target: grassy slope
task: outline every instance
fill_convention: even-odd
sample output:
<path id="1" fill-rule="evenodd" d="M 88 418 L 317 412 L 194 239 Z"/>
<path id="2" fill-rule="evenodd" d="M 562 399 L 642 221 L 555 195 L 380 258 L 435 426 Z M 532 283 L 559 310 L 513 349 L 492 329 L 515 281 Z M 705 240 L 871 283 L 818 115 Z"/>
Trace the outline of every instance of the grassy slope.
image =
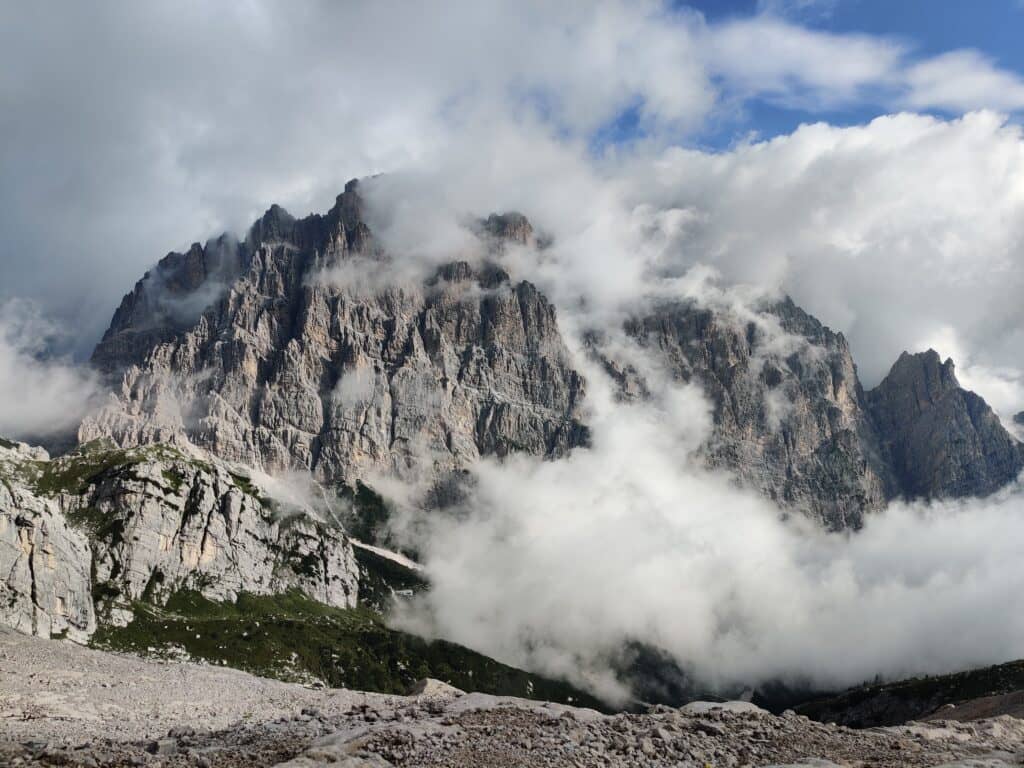
<path id="1" fill-rule="evenodd" d="M 191 658 L 239 668 L 264 676 L 296 681 L 323 680 L 328 686 L 404 694 L 415 681 L 425 677 L 438 678 L 465 690 L 526 697 L 599 707 L 600 702 L 564 683 L 550 680 L 507 666 L 456 644 L 443 641 L 431 641 L 387 628 L 377 613 L 364 607 L 346 610 L 325 606 L 295 592 L 274 596 L 241 595 L 236 604 L 211 602 L 193 591 L 175 594 L 164 608 L 137 603 L 135 620 L 126 627 L 103 626 L 95 635 L 91 644 L 102 649 L 161 654 L 182 648 Z"/>

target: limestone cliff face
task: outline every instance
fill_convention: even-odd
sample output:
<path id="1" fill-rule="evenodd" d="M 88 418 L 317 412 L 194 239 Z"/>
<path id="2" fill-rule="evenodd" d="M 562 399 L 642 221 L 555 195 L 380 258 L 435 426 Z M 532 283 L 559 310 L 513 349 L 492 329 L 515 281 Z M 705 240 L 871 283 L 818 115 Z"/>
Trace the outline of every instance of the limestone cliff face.
<path id="1" fill-rule="evenodd" d="M 172 278 L 147 276 L 124 301 L 93 358 L 97 365 L 124 378 L 109 405 L 83 423 L 80 438 L 112 437 L 120 446 L 161 442 L 192 443 L 227 459 L 269 469 L 308 468 L 324 481 L 349 483 L 372 472 L 392 472 L 406 479 L 430 478 L 465 466 L 482 455 L 524 451 L 554 457 L 587 440 L 577 413 L 584 393 L 584 380 L 570 365 L 551 304 L 528 282 L 513 282 L 503 270 L 487 263 L 452 262 L 430 277 L 401 284 L 377 279 L 386 262 L 361 218 L 357 184 L 351 183 L 328 215 L 296 220 L 275 206 L 255 225 L 228 263 L 235 274 L 218 297 L 183 330 L 167 325 L 163 288 Z M 222 243 L 166 258 L 159 269 L 176 277 L 173 285 L 196 286 L 190 275 L 225 269 Z M 533 234 L 524 218 L 508 215 L 489 219 L 483 224 L 482 248 L 494 237 L 526 242 Z M 187 295 L 201 301 L 204 283 Z"/>
<path id="2" fill-rule="evenodd" d="M 859 527 L 865 512 L 881 506 L 894 491 L 894 479 L 879 450 L 876 430 L 866 411 L 864 398 L 847 342 L 787 300 L 767 307 L 756 321 L 686 303 L 665 304 L 647 316 L 628 321 L 626 331 L 679 381 L 697 381 L 713 403 L 714 430 L 704 453 L 708 465 L 731 470 L 742 481 L 788 508 L 808 513 L 832 528 Z M 622 386 L 640 392 L 645 386 L 625 377 Z"/>
<path id="3" fill-rule="evenodd" d="M 1024 466 L 1024 447 L 1005 430 L 996 415 L 980 396 L 959 387 L 952 360 L 942 361 L 934 350 L 912 355 L 904 352 L 880 385 L 868 394 L 870 409 L 879 429 L 884 449 L 888 452 L 903 495 L 909 498 L 936 498 L 986 495 L 1014 480 Z"/>
<path id="4" fill-rule="evenodd" d="M 324 603 L 339 607 L 355 606 L 358 588 L 358 569 L 348 537 L 336 526 L 262 496 L 251 480 L 233 473 L 218 462 L 193 458 L 163 445 L 127 451 L 92 445 L 54 461 L 18 445 L 0 448 L 0 570 L 7 577 L 0 585 L 0 621 L 26 632 L 47 636 L 64 633 L 81 641 L 95 630 L 97 617 L 117 624 L 131 621 L 133 600 L 161 603 L 178 590 L 196 590 L 212 600 L 234 600 L 239 593 L 274 594 L 294 589 Z"/>
<path id="5" fill-rule="evenodd" d="M 90 546 L 86 535 L 68 525 L 56 500 L 40 496 L 18 480 L 18 471 L 26 464 L 47 461 L 48 457 L 42 450 L 0 441 L 0 622 L 25 633 L 44 637 L 65 636 L 82 642 L 96 629 L 96 618 L 91 595 L 90 564 Z"/>

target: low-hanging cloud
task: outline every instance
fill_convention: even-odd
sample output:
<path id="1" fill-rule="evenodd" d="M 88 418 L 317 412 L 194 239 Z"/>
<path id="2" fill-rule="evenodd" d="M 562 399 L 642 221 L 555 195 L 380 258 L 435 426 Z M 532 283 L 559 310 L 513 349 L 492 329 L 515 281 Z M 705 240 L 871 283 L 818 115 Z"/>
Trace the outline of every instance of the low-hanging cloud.
<path id="1" fill-rule="evenodd" d="M 887 117 L 861 127 L 806 126 L 792 135 L 715 154 L 668 149 L 595 165 L 571 147 L 544 145 L 544 162 L 510 170 L 519 183 L 508 187 L 453 158 L 447 185 L 397 176 L 366 189 L 370 204 L 388 207 L 400 201 L 406 216 L 397 234 L 384 225 L 379 236 L 396 253 L 418 246 L 405 236 L 422 219 L 517 207 L 554 240 L 548 249 L 512 248 L 501 257 L 515 278 L 533 279 L 556 302 L 561 327 L 587 377 L 593 445 L 555 463 L 517 457 L 475 465 L 470 494 L 452 517 L 412 515 L 413 548 L 423 554 L 434 588 L 398 618 L 403 625 L 463 642 L 512 663 L 571 677 L 613 698 L 624 694 L 608 663 L 631 640 L 666 651 L 702 684 L 728 690 L 772 680 L 832 688 L 872 679 L 949 671 L 1023 656 L 1021 619 L 1007 614 L 1024 584 L 1012 543 L 1024 532 L 1024 492 L 1017 485 L 987 500 L 891 505 L 854 534 L 826 534 L 800 519 L 780 520 L 780 510 L 688 456 L 709 435 L 709 407 L 699 390 L 658 380 L 656 365 L 647 369 L 656 396 L 630 405 L 616 400 L 604 372 L 588 363 L 581 339 L 590 328 L 617 336 L 624 316 L 643 312 L 646 302 L 676 296 L 747 313 L 762 297 L 787 291 L 837 329 L 847 331 L 868 385 L 877 382 L 902 350 L 935 347 L 961 361 L 961 378 L 1008 412 L 1019 405 L 1017 347 L 1021 131 L 993 113 L 976 113 L 951 122 L 912 114 Z M 781 414 L 789 403 L 769 404 Z"/>
<path id="2" fill-rule="evenodd" d="M 98 397 L 99 387 L 95 377 L 66 359 L 53 356 L 54 338 L 59 335 L 59 328 L 44 317 L 38 307 L 27 301 L 11 300 L 0 304 L 0 436 L 19 439 L 46 440 L 60 433 L 73 433 L 83 415 Z"/>
<path id="3" fill-rule="evenodd" d="M 613 699 L 628 695 L 609 670 L 609 662 L 629 642 L 642 642 L 667 652 L 701 685 L 729 692 L 771 680 L 831 689 L 871 679 L 950 671 L 1024 656 L 1024 621 L 1017 610 L 1024 578 L 1015 542 L 1024 534 L 1024 493 L 1016 486 L 989 500 L 916 505 L 898 504 L 870 518 L 862 532 L 828 535 L 801 519 L 781 520 L 777 506 L 733 486 L 725 476 L 710 473 L 686 456 L 707 434 L 710 410 L 698 389 L 670 386 L 645 403 L 617 402 L 598 369 L 587 371 L 592 387 L 593 446 L 555 463 L 520 457 L 502 462 L 486 461 L 473 469 L 473 492 L 454 518 L 433 516 L 415 544 L 425 560 L 433 588 L 397 617 L 400 624 L 462 642 L 511 663 L 569 677 Z"/>

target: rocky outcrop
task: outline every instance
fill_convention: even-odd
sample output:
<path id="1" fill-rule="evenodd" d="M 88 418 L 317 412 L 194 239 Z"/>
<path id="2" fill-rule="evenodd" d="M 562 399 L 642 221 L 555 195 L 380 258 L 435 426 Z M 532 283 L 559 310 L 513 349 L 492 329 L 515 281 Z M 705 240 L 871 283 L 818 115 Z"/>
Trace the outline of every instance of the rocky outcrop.
<path id="1" fill-rule="evenodd" d="M 26 465 L 48 460 L 45 453 L 22 444 L 0 442 L 0 622 L 25 633 L 46 637 L 65 636 L 78 641 L 86 639 L 97 627 L 91 596 L 90 563 L 90 547 L 86 535 L 68 525 L 56 501 L 38 496 L 18 481 Z"/>
<path id="2" fill-rule="evenodd" d="M 903 353 L 880 385 L 867 395 L 870 411 L 878 427 L 884 450 L 889 454 L 902 496 L 909 498 L 928 498 L 984 496 L 1013 481 L 1024 467 L 1024 449 L 1004 428 L 996 415 L 981 397 L 960 387 L 952 360 L 942 361 L 934 350 L 916 354 Z"/>
<path id="3" fill-rule="evenodd" d="M 354 607 L 357 594 L 357 572 L 353 552 L 342 532 L 311 518 L 303 511 L 284 508 L 258 493 L 252 483 L 221 468 L 164 452 L 164 457 L 114 467 L 96 479 L 87 492 L 69 503 L 69 518 L 89 527 L 94 547 L 93 571 L 104 605 L 122 606 L 136 600 L 159 601 L 182 589 L 197 590 L 211 600 L 234 601 L 240 593 L 279 594 L 294 588 L 321 602 L 338 607 Z"/>
<path id="4" fill-rule="evenodd" d="M 374 244 L 363 220 L 356 183 L 350 183 L 328 215 L 296 220 L 275 206 L 257 223 L 237 249 L 238 275 L 186 330 L 168 327 L 146 350 L 139 343 L 164 316 L 149 309 L 161 303 L 150 296 L 163 286 L 148 275 L 124 301 L 93 360 L 107 371 L 124 373 L 118 391 L 105 408 L 82 424 L 80 438 L 110 437 L 124 446 L 160 442 L 198 445 L 225 459 L 271 469 L 294 467 L 312 470 L 321 480 L 349 483 L 375 472 L 394 473 L 407 480 L 432 479 L 484 456 L 520 451 L 554 457 L 587 440 L 578 413 L 585 382 L 570 364 L 551 303 L 529 282 L 516 282 L 485 258 L 493 237 L 528 242 L 533 231 L 522 216 L 493 217 L 484 223 L 479 258 L 451 263 L 427 278 L 400 282 L 379 279 L 387 258 Z M 208 261 L 209 245 L 199 257 L 167 257 L 162 271 Z M 193 285 L 186 275 L 173 284 Z"/>
<path id="5" fill-rule="evenodd" d="M 344 608 L 356 605 L 359 572 L 350 543 L 339 527 L 316 519 L 308 510 L 289 507 L 264 496 L 252 481 L 218 463 L 194 458 L 162 445 L 126 451 L 88 445 L 74 454 L 51 461 L 27 455 L 23 450 L 0 448 L 0 573 L 6 574 L 2 621 L 24 631 L 45 636 L 64 633 L 81 640 L 96 629 L 96 615 L 117 625 L 130 621 L 135 600 L 159 604 L 180 590 L 195 590 L 211 600 L 232 601 L 241 593 L 276 594 L 295 589 L 325 604 Z"/>
<path id="6" fill-rule="evenodd" d="M 664 304 L 649 315 L 629 321 L 625 330 L 676 380 L 700 383 L 713 405 L 714 430 L 704 452 L 708 465 L 731 470 L 745 484 L 759 490 L 785 507 L 806 512 L 834 529 L 860 526 L 865 512 L 882 506 L 894 489 L 894 479 L 878 448 L 878 437 L 865 408 L 864 397 L 847 342 L 787 300 L 765 307 L 763 312 L 746 318 L 725 310 L 714 310 L 689 302 Z M 627 367 L 611 364 L 611 369 L 626 393 L 642 394 L 647 385 Z"/>

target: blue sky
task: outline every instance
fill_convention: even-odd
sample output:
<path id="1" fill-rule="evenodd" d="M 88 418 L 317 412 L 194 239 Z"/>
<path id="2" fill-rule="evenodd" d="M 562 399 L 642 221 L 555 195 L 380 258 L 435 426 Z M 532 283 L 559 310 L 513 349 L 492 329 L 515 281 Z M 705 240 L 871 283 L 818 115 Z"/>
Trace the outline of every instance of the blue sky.
<path id="1" fill-rule="evenodd" d="M 921 60 L 963 49 L 977 51 L 998 68 L 1024 76 L 1024 47 L 1019 43 L 1024 27 L 1024 2 L 1016 0 L 825 0 L 695 0 L 676 5 L 699 11 L 711 25 L 757 16 L 774 15 L 796 25 L 834 35 L 860 34 L 873 36 L 903 46 L 912 60 Z M 802 109 L 754 98 L 744 104 L 743 119 L 711 124 L 699 137 L 699 143 L 715 148 L 725 147 L 752 130 L 764 138 L 789 132 L 802 123 L 822 120 L 839 125 L 859 124 L 894 110 L 888 103 L 860 103 L 839 108 Z M 916 111 L 952 117 L 961 110 L 917 107 Z"/>

